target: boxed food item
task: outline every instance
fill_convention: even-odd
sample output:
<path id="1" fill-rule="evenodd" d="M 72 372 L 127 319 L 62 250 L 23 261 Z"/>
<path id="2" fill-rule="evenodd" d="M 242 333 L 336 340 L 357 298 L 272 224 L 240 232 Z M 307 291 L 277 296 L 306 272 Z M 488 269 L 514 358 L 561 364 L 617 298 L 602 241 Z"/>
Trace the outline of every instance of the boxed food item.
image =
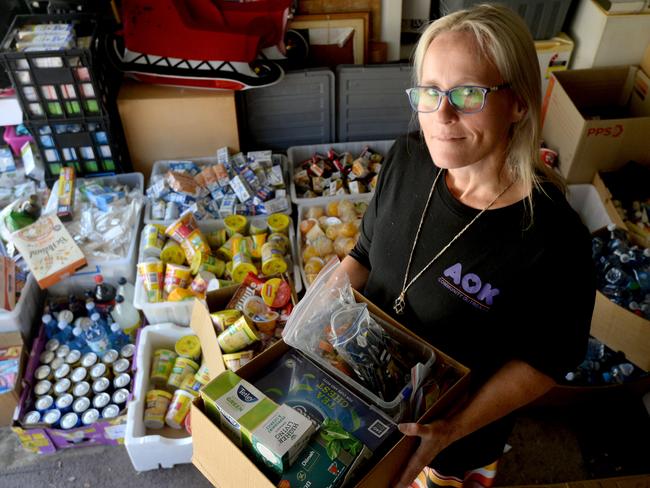
<path id="1" fill-rule="evenodd" d="M 0 333 L 0 426 L 7 426 L 11 425 L 12 420 L 15 408 L 18 406 L 22 392 L 22 377 L 25 355 L 23 351 L 23 341 L 20 332 Z"/>

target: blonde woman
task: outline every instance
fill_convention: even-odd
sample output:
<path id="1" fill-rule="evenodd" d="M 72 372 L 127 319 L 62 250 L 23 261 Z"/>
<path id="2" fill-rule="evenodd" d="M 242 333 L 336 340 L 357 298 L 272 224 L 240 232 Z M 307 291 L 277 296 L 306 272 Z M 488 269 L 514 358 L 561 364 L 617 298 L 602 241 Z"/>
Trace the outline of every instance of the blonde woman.
<path id="1" fill-rule="evenodd" d="M 418 334 L 472 369 L 470 399 L 449 416 L 424 424 L 400 424 L 401 433 L 419 438 L 419 447 L 404 469 L 397 486 L 491 486 L 496 473 L 496 466 L 514 422 L 512 413 L 549 391 L 558 379 L 582 361 L 585 352 L 596 290 L 589 233 L 565 199 L 561 183 L 543 167 L 539 159 L 540 77 L 533 41 L 524 21 L 506 7 L 482 5 L 438 19 L 426 28 L 418 44 L 414 60 L 415 86 L 408 91 L 409 102 L 417 113 L 421 131 L 397 140 L 385 162 L 375 195 L 363 220 L 359 241 L 342 266 L 350 275 L 353 286 Z"/>

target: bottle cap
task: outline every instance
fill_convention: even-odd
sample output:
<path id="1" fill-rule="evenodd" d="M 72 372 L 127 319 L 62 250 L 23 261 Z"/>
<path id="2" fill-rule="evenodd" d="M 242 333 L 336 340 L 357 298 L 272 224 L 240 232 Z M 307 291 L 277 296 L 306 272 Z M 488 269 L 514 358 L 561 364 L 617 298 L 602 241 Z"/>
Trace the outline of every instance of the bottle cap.
<path id="1" fill-rule="evenodd" d="M 57 325 L 57 326 L 60 330 L 64 330 L 67 327 L 68 323 L 62 320 L 60 320 Z"/>
<path id="2" fill-rule="evenodd" d="M 95 307 L 94 302 L 90 301 L 88 301 L 87 303 L 86 301 L 85 307 L 88 311 L 92 310 Z"/>
<path id="3" fill-rule="evenodd" d="M 72 323 L 74 320 L 74 314 L 69 310 L 64 310 L 59 313 L 58 318 L 61 322 L 61 320 L 66 322 L 67 323 Z"/>
<path id="4" fill-rule="evenodd" d="M 52 316 L 48 314 L 46 314 L 42 316 L 42 322 L 44 323 L 48 323 L 52 320 Z"/>
<path id="5" fill-rule="evenodd" d="M 118 280 L 118 284 L 121 285 L 125 285 L 127 283 L 127 279 L 124 277 L 120 277 Z"/>
<path id="6" fill-rule="evenodd" d="M 99 320 L 100 318 L 100 314 L 96 312 L 91 315 L 90 319 L 95 322 Z"/>
<path id="7" fill-rule="evenodd" d="M 121 295 L 117 295 L 116 300 L 117 303 L 121 303 L 124 302 L 124 297 Z"/>
<path id="8" fill-rule="evenodd" d="M 104 280 L 102 275 L 100 273 L 98 276 L 97 274 L 94 278 L 95 283 L 99 284 L 103 283 Z"/>

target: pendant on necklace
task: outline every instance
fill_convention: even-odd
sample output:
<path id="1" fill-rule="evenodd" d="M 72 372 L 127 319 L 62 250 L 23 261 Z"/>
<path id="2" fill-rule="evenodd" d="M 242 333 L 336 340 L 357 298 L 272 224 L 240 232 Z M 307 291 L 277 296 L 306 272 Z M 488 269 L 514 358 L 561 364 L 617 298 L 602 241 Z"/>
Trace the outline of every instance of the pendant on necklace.
<path id="1" fill-rule="evenodd" d="M 397 315 L 401 315 L 404 313 L 405 303 L 405 293 L 401 292 L 397 299 L 395 301 L 393 307 Z"/>

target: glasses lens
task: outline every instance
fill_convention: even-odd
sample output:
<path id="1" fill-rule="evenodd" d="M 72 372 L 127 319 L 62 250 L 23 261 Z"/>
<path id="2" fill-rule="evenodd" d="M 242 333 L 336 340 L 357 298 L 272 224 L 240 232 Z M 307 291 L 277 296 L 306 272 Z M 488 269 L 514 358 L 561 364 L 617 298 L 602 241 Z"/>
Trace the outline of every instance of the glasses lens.
<path id="1" fill-rule="evenodd" d="M 485 92 L 481 89 L 477 87 L 458 87 L 450 91 L 451 101 L 455 108 L 462 112 L 466 113 L 479 112 L 483 107 L 485 96 Z"/>
<path id="2" fill-rule="evenodd" d="M 427 87 L 416 87 L 410 93 L 410 98 L 412 106 L 417 112 L 432 112 L 438 109 L 440 102 L 440 94 L 436 89 Z"/>

